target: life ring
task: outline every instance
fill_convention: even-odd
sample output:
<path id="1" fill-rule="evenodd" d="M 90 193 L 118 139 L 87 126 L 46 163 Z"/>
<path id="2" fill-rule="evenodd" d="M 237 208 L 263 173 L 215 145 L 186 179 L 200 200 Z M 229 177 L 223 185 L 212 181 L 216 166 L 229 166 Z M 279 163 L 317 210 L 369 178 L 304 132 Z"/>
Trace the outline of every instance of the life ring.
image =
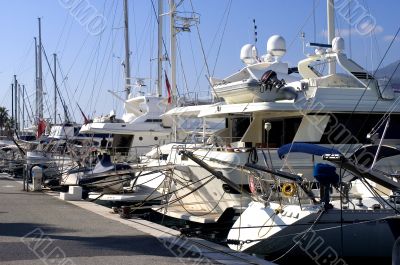
<path id="1" fill-rule="evenodd" d="M 282 191 L 283 195 L 288 196 L 286 197 L 290 197 L 294 196 L 297 190 L 296 185 L 293 183 L 284 183 L 282 187 Z"/>

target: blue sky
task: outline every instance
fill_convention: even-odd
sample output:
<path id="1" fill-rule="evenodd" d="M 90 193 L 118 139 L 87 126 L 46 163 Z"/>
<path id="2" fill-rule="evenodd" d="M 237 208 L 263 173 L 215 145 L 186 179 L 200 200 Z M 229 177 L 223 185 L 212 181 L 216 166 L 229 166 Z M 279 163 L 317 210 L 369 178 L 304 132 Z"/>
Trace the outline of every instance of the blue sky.
<path id="1" fill-rule="evenodd" d="M 31 103 L 34 104 L 34 58 L 33 37 L 37 35 L 37 16 L 42 18 L 43 45 L 52 66 L 52 53 L 58 53 L 62 74 L 58 72 L 60 90 L 70 110 L 78 122 L 83 121 L 76 109 L 77 102 L 88 115 L 93 116 L 107 113 L 114 108 L 120 116 L 122 112 L 121 103 L 106 90 L 123 91 L 123 21 L 122 0 L 1 0 L 0 5 L 0 33 L 2 37 L 0 55 L 0 105 L 11 109 L 11 93 L 10 84 L 15 73 L 21 84 L 25 84 Z M 178 86 L 181 92 L 209 91 L 199 37 L 200 35 L 210 72 L 217 77 L 224 77 L 240 69 L 242 64 L 239 58 L 240 49 L 244 44 L 253 42 L 253 19 L 256 20 L 258 36 L 257 48 L 260 54 L 265 54 L 267 38 L 274 34 L 280 34 L 286 39 L 288 51 L 283 59 L 293 65 L 305 57 L 302 51 L 302 42 L 298 34 L 305 31 L 306 41 L 325 42 L 326 18 L 326 0 L 191 0 L 195 11 L 200 15 L 199 32 L 193 26 L 190 33 L 183 32 L 178 34 Z M 346 53 L 367 69 L 375 69 L 389 45 L 390 41 L 400 25 L 396 23 L 400 7 L 400 2 L 392 0 L 352 0 L 352 5 L 363 9 L 374 22 L 373 34 L 362 35 L 357 29 L 360 24 L 349 23 L 343 16 L 348 10 L 347 4 L 335 13 L 337 33 L 346 39 Z M 151 0 L 129 0 L 132 77 L 152 78 L 145 80 L 148 91 L 155 89 L 154 80 L 156 73 L 156 22 Z M 93 27 L 75 17 L 67 5 L 75 2 L 81 2 L 92 7 L 92 11 L 103 19 L 104 29 L 100 34 L 89 34 Z M 46 93 L 45 100 L 45 117 L 49 117 L 53 107 L 53 83 L 44 56 L 43 59 L 44 87 Z M 382 64 L 388 64 L 400 58 L 400 38 L 398 38 Z M 184 0 L 178 9 L 181 16 L 187 15 L 192 9 L 190 0 Z M 165 41 L 169 51 L 168 19 L 165 19 Z M 336 0 L 337 4 L 347 3 L 349 0 Z M 170 68 L 168 63 L 164 63 L 164 68 L 168 73 Z M 167 0 L 163 4 L 167 9 Z M 158 0 L 153 0 L 156 6 Z"/>

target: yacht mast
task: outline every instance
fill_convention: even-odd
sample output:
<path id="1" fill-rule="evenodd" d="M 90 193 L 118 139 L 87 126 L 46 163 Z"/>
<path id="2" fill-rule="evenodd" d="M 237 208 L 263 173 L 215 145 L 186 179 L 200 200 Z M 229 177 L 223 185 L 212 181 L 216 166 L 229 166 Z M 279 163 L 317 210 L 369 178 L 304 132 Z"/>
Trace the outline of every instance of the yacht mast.
<path id="1" fill-rule="evenodd" d="M 162 93 L 162 51 L 163 53 L 162 46 L 162 40 L 163 20 L 162 16 L 163 10 L 163 0 L 159 0 L 158 3 L 158 59 L 158 69 L 157 76 L 158 74 L 157 81 L 157 96 L 161 97 Z"/>
<path id="2" fill-rule="evenodd" d="M 41 31 L 41 19 L 39 16 L 38 21 L 38 25 L 39 31 L 37 53 L 38 72 L 36 97 L 36 114 L 37 118 L 42 119 L 43 117 L 43 93 L 42 72 L 42 52 Z"/>
<path id="3" fill-rule="evenodd" d="M 56 68 L 57 54 L 55 53 L 53 54 L 54 64 L 54 96 L 54 124 L 56 124 L 57 116 L 57 85 Z"/>
<path id="4" fill-rule="evenodd" d="M 171 82 L 172 106 L 175 106 L 177 97 L 176 80 L 176 36 L 175 19 L 175 15 L 176 7 L 175 2 L 174 0 L 170 0 L 169 2 L 170 8 L 170 52 L 171 74 Z"/>
<path id="5" fill-rule="evenodd" d="M 14 129 L 17 130 L 18 130 L 18 121 L 19 123 L 18 116 L 18 82 L 15 74 L 14 77 L 14 110 Z"/>
<path id="6" fill-rule="evenodd" d="M 35 118 L 38 118 L 38 82 L 38 51 L 37 38 L 35 37 L 34 36 L 35 54 L 35 92 L 35 114 L 33 122 L 35 122 Z"/>
<path id="7" fill-rule="evenodd" d="M 328 44 L 332 44 L 332 41 L 335 36 L 334 13 L 334 0 L 327 0 L 327 28 Z M 328 73 L 331 74 L 335 74 L 336 72 L 336 65 L 335 61 L 332 60 L 334 59 L 330 59 L 328 66 Z"/>
<path id="8" fill-rule="evenodd" d="M 124 29 L 125 49 L 125 65 L 124 63 L 125 69 L 125 76 L 126 82 L 125 80 L 126 100 L 127 98 L 128 100 L 131 89 L 130 78 L 131 78 L 130 71 L 130 58 L 129 39 L 129 30 L 128 25 L 129 27 L 128 12 L 128 5 L 127 0 L 124 0 L 124 25 L 125 23 Z"/>
<path id="9" fill-rule="evenodd" d="M 22 85 L 22 96 L 21 94 L 22 100 L 22 123 L 21 130 L 24 131 L 25 131 L 25 85 Z"/>

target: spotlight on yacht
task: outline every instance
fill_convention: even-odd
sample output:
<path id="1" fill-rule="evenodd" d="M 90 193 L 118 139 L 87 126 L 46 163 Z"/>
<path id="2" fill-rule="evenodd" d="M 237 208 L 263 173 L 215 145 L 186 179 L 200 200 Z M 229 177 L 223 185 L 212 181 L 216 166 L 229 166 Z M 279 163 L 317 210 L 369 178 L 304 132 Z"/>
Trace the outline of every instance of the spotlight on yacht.
<path id="1" fill-rule="evenodd" d="M 266 131 L 270 131 L 272 127 L 271 123 L 267 122 L 264 124 L 264 128 Z"/>

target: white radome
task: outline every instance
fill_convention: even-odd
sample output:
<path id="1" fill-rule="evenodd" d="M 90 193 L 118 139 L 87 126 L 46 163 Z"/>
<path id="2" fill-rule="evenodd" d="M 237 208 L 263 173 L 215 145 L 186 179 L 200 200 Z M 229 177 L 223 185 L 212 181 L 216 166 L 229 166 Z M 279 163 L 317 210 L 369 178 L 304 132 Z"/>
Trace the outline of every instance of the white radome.
<path id="1" fill-rule="evenodd" d="M 245 44 L 241 49 L 240 56 L 240 60 L 241 58 L 242 62 L 248 65 L 253 64 L 257 62 L 257 50 L 255 46 L 251 44 Z"/>
<path id="2" fill-rule="evenodd" d="M 333 37 L 332 44 L 332 50 L 335 52 L 339 53 L 343 53 L 345 50 L 345 46 L 344 39 L 341 37 L 335 37 L 334 39 Z"/>
<path id="3" fill-rule="evenodd" d="M 276 57 L 280 57 L 283 56 L 286 52 L 286 42 L 284 38 L 282 36 L 278 35 L 274 35 L 270 37 L 267 42 L 267 53 L 268 53 Z"/>

